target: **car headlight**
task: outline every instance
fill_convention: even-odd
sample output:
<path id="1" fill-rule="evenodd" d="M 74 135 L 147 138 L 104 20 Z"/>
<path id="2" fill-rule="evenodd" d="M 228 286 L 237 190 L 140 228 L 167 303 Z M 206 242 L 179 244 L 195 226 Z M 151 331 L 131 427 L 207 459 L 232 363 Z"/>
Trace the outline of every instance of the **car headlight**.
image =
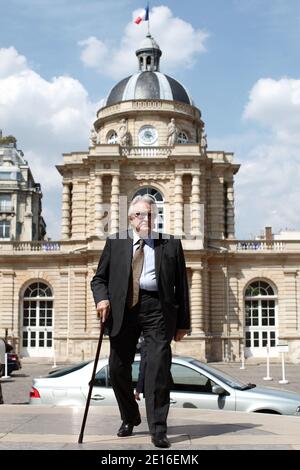
<path id="1" fill-rule="evenodd" d="M 299 405 L 296 409 L 296 412 L 299 413 L 300 413 L 300 407 Z"/>

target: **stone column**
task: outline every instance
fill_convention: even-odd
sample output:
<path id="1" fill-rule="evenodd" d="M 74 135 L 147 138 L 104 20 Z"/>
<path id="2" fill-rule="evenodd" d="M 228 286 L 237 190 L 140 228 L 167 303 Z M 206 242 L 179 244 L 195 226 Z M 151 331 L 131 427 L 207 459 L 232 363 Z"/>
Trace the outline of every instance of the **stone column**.
<path id="1" fill-rule="evenodd" d="M 283 270 L 284 276 L 284 287 L 283 292 L 280 299 L 281 305 L 279 312 L 278 324 L 281 325 L 281 335 L 288 335 L 290 334 L 297 335 L 298 325 L 298 303 L 297 286 L 297 282 L 298 270 L 291 268 L 286 268 Z"/>
<path id="2" fill-rule="evenodd" d="M 70 198 L 70 187 L 68 183 L 63 183 L 62 202 L 62 239 L 65 240 L 70 238 Z"/>
<path id="3" fill-rule="evenodd" d="M 77 181 L 73 181 L 72 206 L 72 239 L 77 239 L 83 240 L 86 236 L 86 188 L 87 182 L 82 180 Z"/>
<path id="4" fill-rule="evenodd" d="M 191 317 L 192 335 L 204 335 L 204 322 L 203 299 L 202 272 L 202 265 L 199 264 L 192 267 L 192 277 L 190 297 L 191 297 Z"/>
<path id="5" fill-rule="evenodd" d="M 200 174 L 192 174 L 192 181 L 191 204 L 192 202 L 191 215 L 192 219 L 191 223 L 192 235 L 197 238 L 199 238 L 201 234 L 202 227 L 201 226 L 201 219 L 200 190 Z"/>
<path id="6" fill-rule="evenodd" d="M 26 197 L 25 207 L 24 224 L 24 235 L 23 239 L 26 240 L 32 240 L 32 220 L 33 216 L 32 209 L 32 196 L 31 192 L 29 192 Z"/>
<path id="7" fill-rule="evenodd" d="M 111 193 L 111 227 L 110 232 L 113 233 L 118 232 L 119 228 L 119 204 L 120 186 L 119 188 L 120 183 L 119 178 L 120 180 L 120 174 L 116 174 L 112 176 Z"/>
<path id="8" fill-rule="evenodd" d="M 95 232 L 98 237 L 104 236 L 103 235 L 103 228 L 102 219 L 103 215 L 102 211 L 103 197 L 103 180 L 102 175 L 96 175 L 95 182 Z"/>
<path id="9" fill-rule="evenodd" d="M 234 211 L 234 196 L 233 181 L 231 181 L 227 183 L 227 218 L 228 234 L 228 238 L 234 238 L 235 234 L 235 230 Z"/>
<path id="10" fill-rule="evenodd" d="M 175 177 L 174 200 L 175 204 L 174 205 L 174 234 L 178 236 L 182 236 L 183 232 L 183 186 L 182 175 L 176 175 Z"/>
<path id="11" fill-rule="evenodd" d="M 11 336 L 13 332 L 17 336 L 19 336 L 18 330 L 19 326 L 18 304 L 19 298 L 16 303 L 15 292 L 19 291 L 15 286 L 15 282 L 16 274 L 14 270 L 10 269 L 0 269 L 0 276 L 1 290 L 3 294 L 1 297 L 0 307 L 1 329 L 1 337 L 4 336 L 5 329 L 7 328 L 9 336 Z"/>

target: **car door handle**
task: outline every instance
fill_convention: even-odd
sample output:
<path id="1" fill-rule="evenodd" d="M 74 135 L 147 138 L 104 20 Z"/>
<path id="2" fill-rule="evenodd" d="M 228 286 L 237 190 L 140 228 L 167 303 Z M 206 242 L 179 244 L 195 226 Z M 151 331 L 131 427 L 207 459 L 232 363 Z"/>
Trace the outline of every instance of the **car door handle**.
<path id="1" fill-rule="evenodd" d="M 104 400 L 105 398 L 104 396 L 100 395 L 95 395 L 91 397 L 91 399 L 97 401 Z"/>
<path id="2" fill-rule="evenodd" d="M 170 397 L 170 405 L 177 403 L 177 400 L 174 399 Z"/>

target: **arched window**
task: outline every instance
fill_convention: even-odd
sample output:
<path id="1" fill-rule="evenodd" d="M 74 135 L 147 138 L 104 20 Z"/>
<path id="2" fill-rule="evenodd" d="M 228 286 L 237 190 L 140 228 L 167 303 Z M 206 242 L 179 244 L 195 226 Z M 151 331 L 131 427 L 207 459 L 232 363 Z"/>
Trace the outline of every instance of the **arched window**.
<path id="1" fill-rule="evenodd" d="M 154 230 L 158 232 L 163 232 L 164 228 L 164 199 L 162 195 L 158 190 L 154 188 L 149 187 L 147 188 L 143 188 L 139 190 L 134 194 L 133 198 L 139 195 L 142 195 L 149 194 L 154 197 L 157 207 L 158 211 L 158 215 L 155 222 Z"/>
<path id="2" fill-rule="evenodd" d="M 26 288 L 23 298 L 22 345 L 22 354 L 25 356 L 39 357 L 52 356 L 53 323 L 53 294 L 51 288 L 43 282 L 34 282 Z"/>
<path id="3" fill-rule="evenodd" d="M 116 132 L 114 131 L 110 131 L 107 137 L 107 143 L 110 144 L 117 144 L 118 142 L 118 137 Z"/>
<path id="4" fill-rule="evenodd" d="M 266 356 L 268 346 L 271 355 L 277 355 L 276 349 L 277 337 L 277 295 L 273 287 L 267 282 L 260 279 L 249 284 L 245 292 L 245 344 L 247 356 Z"/>
<path id="5" fill-rule="evenodd" d="M 187 134 L 184 132 L 179 132 L 177 142 L 181 144 L 187 144 L 189 140 Z"/>

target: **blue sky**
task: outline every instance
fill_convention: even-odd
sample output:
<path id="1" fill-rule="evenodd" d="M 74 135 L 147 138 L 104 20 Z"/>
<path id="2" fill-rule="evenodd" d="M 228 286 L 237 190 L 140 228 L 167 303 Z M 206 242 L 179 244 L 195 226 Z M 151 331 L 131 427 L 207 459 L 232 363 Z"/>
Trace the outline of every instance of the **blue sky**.
<path id="1" fill-rule="evenodd" d="M 151 2 L 151 31 L 163 52 L 160 71 L 169 73 L 184 83 L 189 90 L 206 124 L 209 150 L 235 151 L 235 161 L 242 165 L 235 182 L 236 214 L 236 234 L 238 238 L 250 238 L 260 233 L 265 225 L 272 225 L 275 232 L 283 228 L 300 230 L 299 191 L 300 169 L 300 101 L 299 48 L 300 1 L 296 0 L 207 0 Z M 142 1 L 128 0 L 103 1 L 99 0 L 0 0 L 0 126 L 5 134 L 14 134 L 44 192 L 43 206 L 49 234 L 54 239 L 59 238 L 60 199 L 61 181 L 54 165 L 62 162 L 61 153 L 76 150 L 87 150 L 89 130 L 99 104 L 117 80 L 136 71 L 134 51 L 147 30 L 145 23 L 136 26 L 132 20 L 135 13 L 146 5 Z"/>

